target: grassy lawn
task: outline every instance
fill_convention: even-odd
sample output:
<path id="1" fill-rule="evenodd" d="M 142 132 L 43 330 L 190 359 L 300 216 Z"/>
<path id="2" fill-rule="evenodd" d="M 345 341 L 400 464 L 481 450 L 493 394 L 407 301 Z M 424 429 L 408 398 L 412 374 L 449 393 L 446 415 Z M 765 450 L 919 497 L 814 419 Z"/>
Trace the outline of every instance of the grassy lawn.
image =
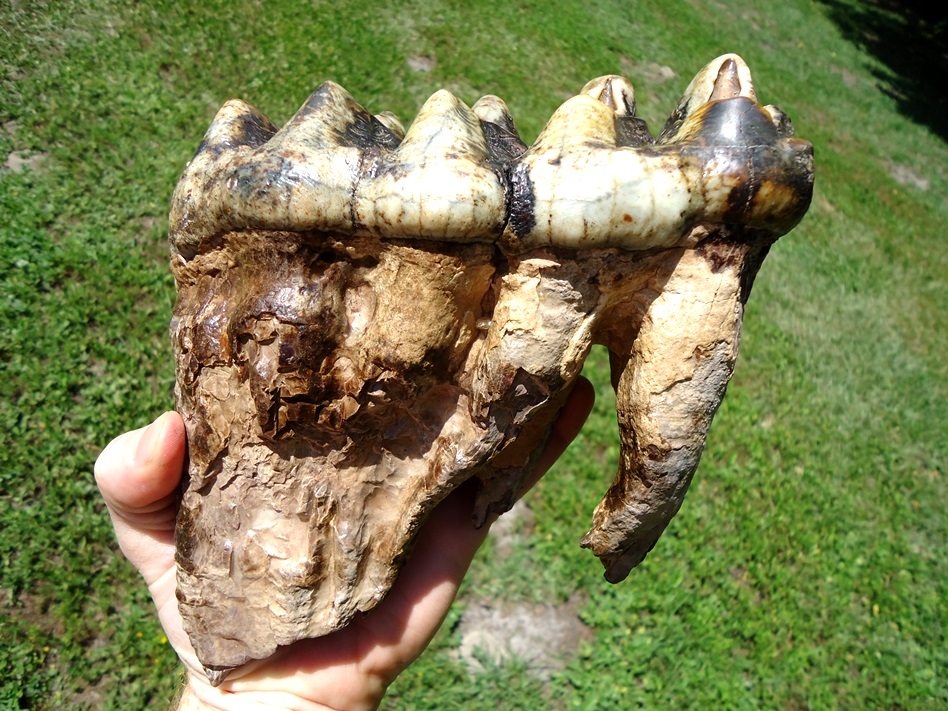
<path id="1" fill-rule="evenodd" d="M 618 442 L 606 358 L 597 351 L 586 367 L 599 392 L 596 410 L 577 443 L 527 501 L 536 521 L 508 550 L 488 544 L 479 556 L 446 626 L 426 655 L 395 682 L 385 709 L 592 709 L 625 708 L 931 709 L 948 707 L 948 506 L 948 280 L 948 149 L 942 123 L 926 123 L 917 103 L 908 111 L 901 81 L 840 19 L 876 7 L 854 2 L 682 0 L 429 3 L 282 2 L 126 3 L 92 0 L 81 3 L 21 1 L 0 6 L 0 218 L 0 708 L 165 709 L 179 681 L 175 659 L 155 619 L 144 586 L 120 555 L 92 479 L 92 463 L 106 441 L 172 407 L 173 365 L 167 328 L 175 292 L 167 263 L 167 208 L 174 184 L 218 107 L 230 97 L 244 98 L 282 124 L 322 80 L 333 78 L 372 111 L 393 110 L 407 123 L 429 94 L 445 86 L 469 104 L 488 92 L 506 99 L 526 140 L 532 140 L 559 104 L 595 75 L 626 74 L 635 86 L 640 113 L 657 132 L 695 71 L 721 52 L 738 52 L 748 61 L 762 102 L 778 104 L 815 148 L 818 174 L 813 207 L 799 228 L 776 244 L 761 272 L 747 311 L 741 358 L 686 504 L 646 562 L 618 587 L 602 580 L 600 564 L 577 545 L 616 468 Z M 515 660 L 474 675 L 455 656 L 463 610 L 477 600 L 555 603 L 579 599 L 579 617 L 592 630 L 561 669 L 542 681 Z"/>

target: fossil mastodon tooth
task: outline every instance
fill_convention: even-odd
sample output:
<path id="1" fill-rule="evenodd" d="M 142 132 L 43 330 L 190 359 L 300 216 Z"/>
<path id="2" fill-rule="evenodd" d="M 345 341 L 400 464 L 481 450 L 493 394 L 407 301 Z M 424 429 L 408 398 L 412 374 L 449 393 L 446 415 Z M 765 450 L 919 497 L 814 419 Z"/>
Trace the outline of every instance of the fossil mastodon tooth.
<path id="1" fill-rule="evenodd" d="M 235 100 L 223 106 L 176 188 L 171 213 L 172 262 L 178 293 L 171 329 L 177 364 L 177 404 L 189 431 L 189 464 L 176 531 L 179 607 L 196 653 L 215 684 L 234 668 L 297 640 L 327 634 L 378 603 L 391 587 L 426 514 L 464 480 L 478 480 L 474 524 L 507 509 L 519 494 L 554 419 L 594 342 L 610 349 L 622 442 L 619 471 L 582 543 L 602 559 L 608 580 L 619 581 L 645 556 L 681 505 L 737 357 L 743 308 L 758 268 L 774 240 L 797 225 L 809 205 L 813 178 L 812 147 L 793 137 L 789 120 L 778 108 L 759 106 L 747 67 L 737 55 L 725 55 L 698 72 L 657 140 L 635 113 L 634 88 L 622 76 L 594 79 L 555 113 L 532 147 L 522 143 L 506 104 L 487 96 L 470 108 L 445 90 L 435 93 L 406 132 L 393 114 L 371 115 L 339 86 L 326 82 L 279 131 L 255 108 Z"/>

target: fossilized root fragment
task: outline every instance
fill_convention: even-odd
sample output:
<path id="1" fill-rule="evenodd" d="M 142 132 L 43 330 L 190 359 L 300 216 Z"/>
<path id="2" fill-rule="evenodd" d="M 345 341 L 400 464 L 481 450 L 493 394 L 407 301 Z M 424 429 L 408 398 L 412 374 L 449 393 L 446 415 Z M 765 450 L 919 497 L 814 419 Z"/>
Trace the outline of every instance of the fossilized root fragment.
<path id="1" fill-rule="evenodd" d="M 595 342 L 610 349 L 622 444 L 619 471 L 582 543 L 602 559 L 608 580 L 619 581 L 646 555 L 681 505 L 737 357 L 743 308 L 758 268 L 773 241 L 796 225 L 808 208 L 813 180 L 811 146 L 795 138 L 783 112 L 759 104 L 745 63 L 726 54 L 697 74 L 658 139 L 636 115 L 633 86 L 620 76 L 595 79 L 557 111 L 532 147 L 524 145 L 502 100 L 486 96 L 470 108 L 443 90 L 432 97 L 406 132 L 392 114 L 371 115 L 341 88 L 328 82 L 279 130 L 248 104 L 232 101 L 223 107 L 177 187 L 170 217 L 178 297 L 172 327 L 177 363 L 177 403 L 189 430 L 189 469 L 177 526 L 178 596 L 185 627 L 210 679 L 218 683 L 231 669 L 299 639 L 324 635 L 378 604 L 392 584 L 425 515 L 460 483 L 475 477 L 480 485 L 473 515 L 478 526 L 509 507 L 521 490 L 554 418 Z"/>

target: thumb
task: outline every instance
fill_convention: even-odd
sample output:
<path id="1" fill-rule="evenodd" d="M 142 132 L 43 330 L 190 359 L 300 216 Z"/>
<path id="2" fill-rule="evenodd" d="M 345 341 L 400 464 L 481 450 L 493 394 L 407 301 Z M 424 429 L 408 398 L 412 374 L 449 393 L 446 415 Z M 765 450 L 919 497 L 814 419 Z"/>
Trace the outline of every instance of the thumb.
<path id="1" fill-rule="evenodd" d="M 119 544 L 124 554 L 141 573 L 149 585 L 173 565 L 174 555 L 173 536 L 178 487 L 183 471 L 186 443 L 183 421 L 177 413 L 167 411 L 147 427 L 120 435 L 103 450 L 95 465 L 96 482 L 108 507 Z"/>

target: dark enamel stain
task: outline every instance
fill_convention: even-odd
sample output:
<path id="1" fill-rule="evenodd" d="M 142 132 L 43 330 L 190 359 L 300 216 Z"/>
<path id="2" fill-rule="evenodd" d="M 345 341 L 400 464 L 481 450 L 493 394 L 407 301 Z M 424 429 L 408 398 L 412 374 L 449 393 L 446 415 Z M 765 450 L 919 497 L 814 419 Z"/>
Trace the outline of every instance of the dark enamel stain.
<path id="1" fill-rule="evenodd" d="M 519 158 L 527 149 L 526 145 L 517 134 L 500 125 L 487 121 L 482 120 L 480 124 L 487 142 L 489 151 L 493 161 L 499 164 L 505 165 Z"/>
<path id="2" fill-rule="evenodd" d="M 527 168 L 522 164 L 518 164 L 512 171 L 510 184 L 512 192 L 509 210 L 508 223 L 510 227 L 518 237 L 523 238 L 533 230 L 536 224 L 535 215 L 535 200 L 534 187 Z"/>
<path id="3" fill-rule="evenodd" d="M 656 144 L 656 140 L 651 133 L 645 120 L 637 117 L 627 116 L 629 117 L 617 117 L 615 124 L 616 132 L 616 141 L 618 146 L 637 147 Z"/>
<path id="4" fill-rule="evenodd" d="M 707 104 L 700 115 L 701 127 L 694 141 L 694 145 L 755 147 L 774 144 L 778 138 L 777 130 L 768 114 L 751 100 L 743 97 L 739 97 Z"/>
<path id="5" fill-rule="evenodd" d="M 226 132 L 215 140 L 206 136 L 194 153 L 195 158 L 206 152 L 215 159 L 219 158 L 223 152 L 240 147 L 258 148 L 267 142 L 276 133 L 277 129 L 267 117 L 257 111 L 251 110 L 233 119 L 227 126 Z"/>
<path id="6" fill-rule="evenodd" d="M 368 112 L 361 111 L 356 113 L 355 120 L 347 124 L 339 134 L 339 144 L 344 147 L 357 148 L 368 150 L 380 147 L 391 150 L 397 148 L 401 141 L 399 137 Z"/>

